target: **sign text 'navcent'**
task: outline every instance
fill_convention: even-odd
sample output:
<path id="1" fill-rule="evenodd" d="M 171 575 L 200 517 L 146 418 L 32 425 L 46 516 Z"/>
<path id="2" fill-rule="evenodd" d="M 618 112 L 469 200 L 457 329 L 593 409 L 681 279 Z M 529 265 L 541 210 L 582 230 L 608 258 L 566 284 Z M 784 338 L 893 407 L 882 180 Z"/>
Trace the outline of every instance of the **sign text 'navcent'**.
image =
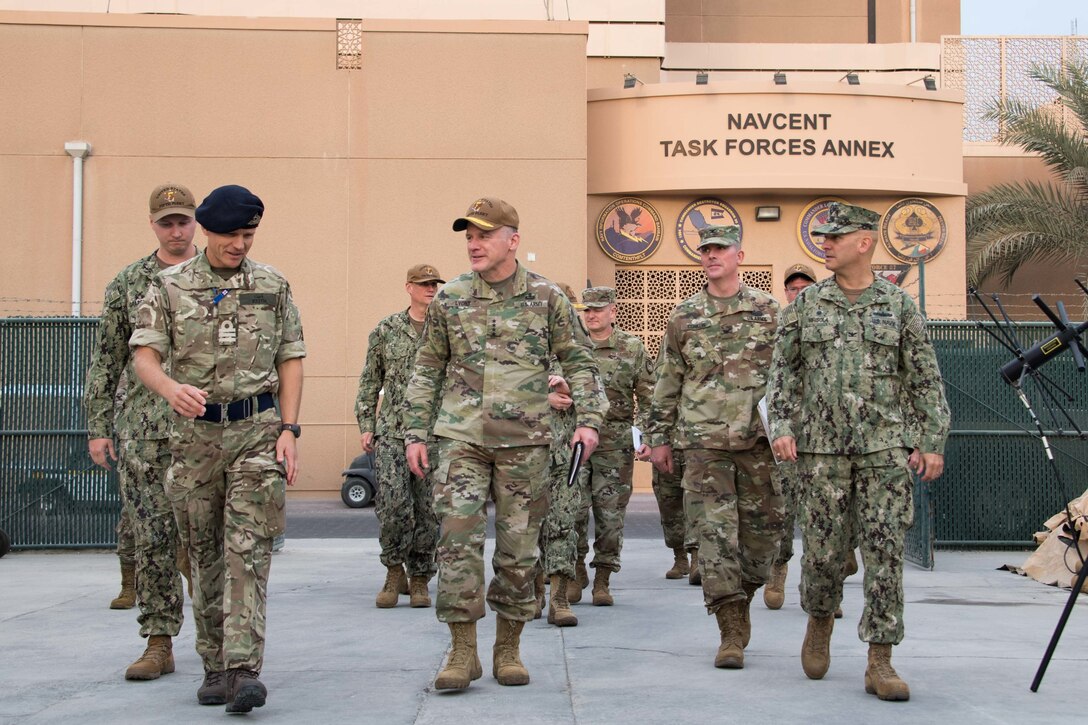
<path id="1" fill-rule="evenodd" d="M 747 156 L 820 156 L 894 158 L 893 141 L 852 138 L 816 137 L 786 137 L 761 138 L 729 137 L 709 139 L 679 139 L 658 141 L 665 157 L 729 156 L 735 154 Z M 769 112 L 765 113 L 730 113 L 725 115 L 726 129 L 732 131 L 831 131 L 831 113 L 795 113 Z"/>

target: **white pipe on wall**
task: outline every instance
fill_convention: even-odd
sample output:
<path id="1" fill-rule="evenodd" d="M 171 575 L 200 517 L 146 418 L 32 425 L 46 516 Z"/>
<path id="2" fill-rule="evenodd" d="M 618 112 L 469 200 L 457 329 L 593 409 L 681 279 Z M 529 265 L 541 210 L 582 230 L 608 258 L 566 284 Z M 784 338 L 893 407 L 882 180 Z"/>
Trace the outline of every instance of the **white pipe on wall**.
<path id="1" fill-rule="evenodd" d="M 73 159 L 72 205 L 71 300 L 72 298 L 71 315 L 77 317 L 81 315 L 82 286 L 83 203 L 83 161 L 91 152 L 91 145 L 84 141 L 65 142 L 64 149 Z"/>

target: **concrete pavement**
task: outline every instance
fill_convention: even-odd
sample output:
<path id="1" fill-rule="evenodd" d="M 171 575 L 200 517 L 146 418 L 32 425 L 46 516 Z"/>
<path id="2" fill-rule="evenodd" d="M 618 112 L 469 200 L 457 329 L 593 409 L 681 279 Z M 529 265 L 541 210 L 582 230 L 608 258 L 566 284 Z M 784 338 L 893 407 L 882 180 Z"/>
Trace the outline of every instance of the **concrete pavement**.
<path id="1" fill-rule="evenodd" d="M 274 558 L 270 582 L 266 663 L 262 678 L 270 690 L 268 704 L 247 717 L 265 723 L 600 723 L 753 722 L 1012 723 L 1080 716 L 1088 673 L 1088 596 L 1077 605 L 1039 694 L 1027 689 L 1068 594 L 996 568 L 1024 560 L 1025 552 L 938 552 L 935 572 L 906 567 L 907 640 L 894 651 L 894 663 L 913 691 L 909 703 L 883 703 L 862 690 L 867 646 L 856 638 L 856 621 L 861 609 L 861 574 L 846 581 L 845 612 L 833 636 L 831 670 L 823 681 L 809 681 L 798 660 L 807 617 L 798 606 L 799 564 L 791 564 L 785 608 L 767 611 L 759 594 L 753 606 L 753 634 L 743 671 L 716 670 L 712 663 L 718 640 L 714 619 L 705 614 L 699 588 L 662 577 L 672 558 L 660 541 L 638 539 L 626 541 L 621 572 L 613 576 L 615 607 L 574 606 L 580 626 L 560 630 L 539 620 L 526 626 L 521 654 L 533 681 L 526 687 L 502 688 L 491 676 L 492 612 L 478 626 L 484 676 L 464 692 L 440 693 L 431 688 L 448 648 L 448 630 L 434 618 L 434 609 L 409 609 L 406 596 L 395 610 L 376 610 L 372 600 L 384 577 L 376 539 L 292 539 Z M 0 723 L 171 723 L 216 721 L 226 717 L 222 707 L 200 707 L 194 697 L 202 675 L 189 618 L 175 642 L 176 672 L 153 682 L 125 682 L 122 672 L 143 651 L 134 611 L 111 611 L 106 607 L 118 588 L 116 556 L 106 552 L 21 552 L 0 559 Z"/>

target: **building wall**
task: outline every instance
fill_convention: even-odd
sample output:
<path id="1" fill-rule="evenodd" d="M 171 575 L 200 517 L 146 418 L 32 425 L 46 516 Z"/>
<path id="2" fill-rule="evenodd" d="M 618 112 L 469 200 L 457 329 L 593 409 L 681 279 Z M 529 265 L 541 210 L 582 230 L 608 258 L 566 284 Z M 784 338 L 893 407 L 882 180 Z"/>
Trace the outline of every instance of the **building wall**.
<path id="1" fill-rule="evenodd" d="M 307 343 L 300 492 L 339 489 L 341 469 L 359 450 L 352 406 L 368 333 L 380 318 L 408 305 L 403 279 L 408 266 L 425 260 L 450 277 L 467 269 L 462 238 L 449 225 L 478 195 L 499 194 L 517 207 L 523 220 L 522 255 L 536 253 L 532 267 L 552 278 L 584 280 L 586 257 L 564 245 L 583 236 L 586 211 L 585 23 L 531 21 L 366 21 L 362 27 L 363 70 L 338 70 L 336 21 L 0 13 L 0 65 L 20 69 L 0 83 L 0 106 L 9 110 L 0 121 L 0 214 L 8 223 L 7 263 L 0 268 L 0 315 L 69 313 L 72 163 L 63 150 L 65 141 L 86 140 L 94 149 L 85 164 L 83 314 L 98 315 L 102 290 L 119 268 L 156 248 L 147 220 L 147 198 L 154 185 L 171 180 L 189 185 L 199 199 L 221 183 L 241 183 L 262 197 L 268 209 L 252 250 L 253 259 L 275 265 L 289 277 L 302 315 Z"/>

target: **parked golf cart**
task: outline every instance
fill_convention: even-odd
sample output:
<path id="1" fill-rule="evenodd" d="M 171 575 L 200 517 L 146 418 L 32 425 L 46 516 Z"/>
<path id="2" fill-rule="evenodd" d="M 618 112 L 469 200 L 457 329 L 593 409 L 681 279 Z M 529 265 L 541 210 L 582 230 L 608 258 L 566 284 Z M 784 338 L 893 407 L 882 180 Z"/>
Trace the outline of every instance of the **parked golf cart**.
<path id="1" fill-rule="evenodd" d="M 341 498 L 345 505 L 352 508 L 361 508 L 367 506 L 373 501 L 377 488 L 377 479 L 375 473 L 374 457 L 372 453 L 364 453 L 355 458 L 347 469 L 342 472 L 344 479 L 341 489 Z"/>

